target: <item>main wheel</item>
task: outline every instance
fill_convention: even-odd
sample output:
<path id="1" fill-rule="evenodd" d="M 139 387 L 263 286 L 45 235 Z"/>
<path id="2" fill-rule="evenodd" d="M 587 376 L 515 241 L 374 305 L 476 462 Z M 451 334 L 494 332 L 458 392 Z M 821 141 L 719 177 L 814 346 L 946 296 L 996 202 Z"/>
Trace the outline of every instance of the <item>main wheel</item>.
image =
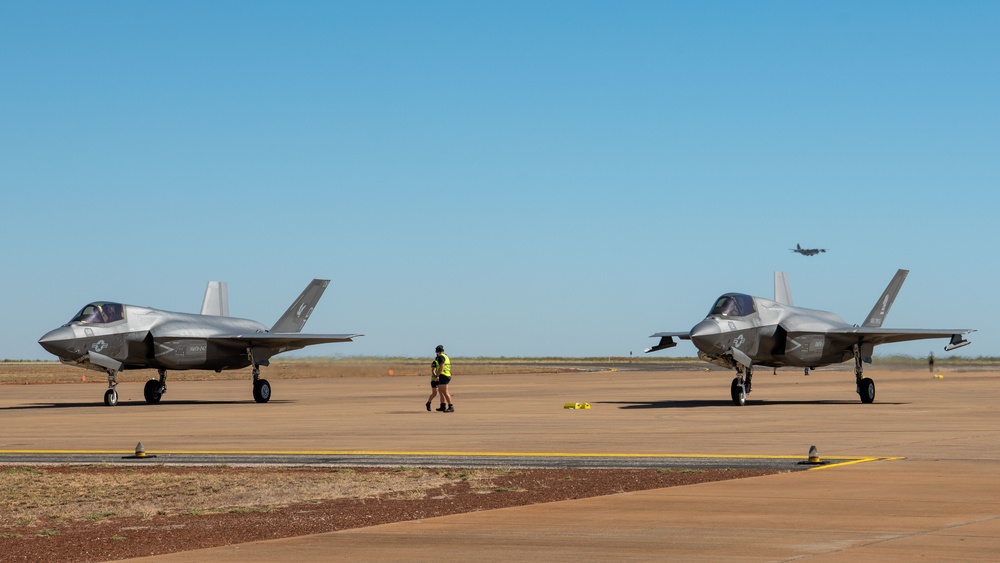
<path id="1" fill-rule="evenodd" d="M 271 389 L 269 383 L 266 379 L 259 379 L 254 383 L 253 392 L 254 400 L 259 403 L 265 403 L 269 401 L 271 394 Z"/>
<path id="2" fill-rule="evenodd" d="M 746 396 L 745 391 L 738 378 L 734 378 L 731 387 L 731 394 L 734 405 L 739 406 L 745 406 Z"/>
<path id="3" fill-rule="evenodd" d="M 873 380 L 869 378 L 863 378 L 859 385 L 859 392 L 862 403 L 871 403 L 874 401 L 875 393 L 875 386 Z"/>
<path id="4" fill-rule="evenodd" d="M 118 402 L 118 395 L 116 390 L 112 389 L 108 389 L 104 396 L 104 401 L 107 406 L 115 406 Z"/>
<path id="5" fill-rule="evenodd" d="M 144 396 L 147 403 L 154 404 L 160 402 L 162 395 L 160 381 L 151 379 L 147 381 L 144 387 Z"/>

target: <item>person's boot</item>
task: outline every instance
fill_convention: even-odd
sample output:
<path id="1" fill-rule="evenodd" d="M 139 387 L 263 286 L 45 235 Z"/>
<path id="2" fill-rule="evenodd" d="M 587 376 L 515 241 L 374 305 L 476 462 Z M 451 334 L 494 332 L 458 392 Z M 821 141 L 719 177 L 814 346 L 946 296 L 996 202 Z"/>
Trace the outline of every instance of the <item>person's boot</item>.
<path id="1" fill-rule="evenodd" d="M 446 410 L 446 407 L 444 403 L 443 403 L 441 404 L 440 404 L 439 408 L 436 409 L 436 411 L 443 412 Z"/>
<path id="2" fill-rule="evenodd" d="M 426 409 L 429 413 L 431 410 L 431 402 L 427 402 L 426 405 Z"/>
<path id="3" fill-rule="evenodd" d="M 453 405 L 449 404 L 446 410 L 442 412 L 454 412 L 454 408 Z"/>

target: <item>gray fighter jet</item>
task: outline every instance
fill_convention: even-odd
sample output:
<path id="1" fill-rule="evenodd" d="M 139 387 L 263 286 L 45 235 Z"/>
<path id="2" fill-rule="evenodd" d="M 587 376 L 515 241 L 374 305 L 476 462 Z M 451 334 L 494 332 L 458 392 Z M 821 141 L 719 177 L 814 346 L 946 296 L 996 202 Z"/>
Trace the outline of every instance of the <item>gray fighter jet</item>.
<path id="1" fill-rule="evenodd" d="M 107 373 L 109 387 L 104 396 L 105 405 L 112 406 L 118 403 L 116 374 L 122 370 L 153 368 L 158 369 L 159 379 L 147 380 L 144 390 L 145 402 L 157 404 L 166 391 L 166 370 L 214 370 L 239 369 L 252 366 L 254 399 L 260 403 L 267 403 L 272 395 L 268 380 L 260 378 L 260 366 L 267 366 L 271 357 L 280 353 L 322 343 L 347 342 L 362 334 L 304 334 L 300 332 L 330 281 L 314 279 L 270 329 L 255 321 L 228 317 L 228 288 L 224 282 L 209 282 L 203 302 L 201 314 L 178 313 L 106 301 L 90 302 L 66 324 L 45 334 L 39 341 L 40 345 L 64 363 Z"/>
<path id="2" fill-rule="evenodd" d="M 805 249 L 800 246 L 800 244 L 797 244 L 795 249 L 789 249 L 793 252 L 799 253 L 806 256 L 812 256 L 816 255 L 820 253 L 825 253 L 828 249 Z"/>
<path id="3" fill-rule="evenodd" d="M 775 297 L 774 301 L 739 293 L 727 293 L 718 298 L 706 318 L 687 332 L 663 332 L 650 335 L 661 339 L 657 345 L 647 349 L 647 353 L 676 346 L 675 338 L 691 340 L 699 350 L 698 358 L 737 371 L 731 385 L 731 397 L 735 405 L 742 406 L 751 390 L 753 366 L 814 368 L 854 359 L 857 391 L 863 403 L 873 403 L 875 395 L 874 381 L 863 376 L 863 363 L 871 363 L 871 356 L 875 345 L 923 339 L 950 338 L 950 343 L 943 348 L 948 351 L 970 344 L 961 336 L 974 331 L 969 329 L 882 329 L 882 323 L 909 271 L 899 269 L 861 326 L 851 325 L 833 313 L 793 306 L 787 275 L 783 272 L 774 272 Z"/>

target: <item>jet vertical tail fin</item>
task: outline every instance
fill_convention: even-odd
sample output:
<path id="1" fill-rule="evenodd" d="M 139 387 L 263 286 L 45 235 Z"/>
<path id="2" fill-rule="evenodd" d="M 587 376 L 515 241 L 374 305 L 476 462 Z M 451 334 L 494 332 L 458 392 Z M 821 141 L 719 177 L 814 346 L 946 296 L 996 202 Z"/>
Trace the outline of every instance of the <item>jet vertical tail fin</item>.
<path id="1" fill-rule="evenodd" d="M 877 328 L 881 327 L 885 317 L 892 305 L 896 296 L 909 272 L 909 270 L 899 269 L 884 291 L 878 302 L 874 306 L 861 326 Z"/>
<path id="2" fill-rule="evenodd" d="M 216 282 L 210 281 L 207 285 L 201 310 L 202 315 L 222 316 L 229 317 L 228 292 L 228 286 L 226 282 Z"/>
<path id="3" fill-rule="evenodd" d="M 789 305 L 793 305 L 792 295 L 791 294 L 789 281 L 786 272 L 774 272 L 774 301 L 781 304 Z"/>
<path id="4" fill-rule="evenodd" d="M 297 333 L 301 331 L 312 312 L 328 285 L 330 280 L 314 279 L 303 291 L 271 329 L 271 332 L 286 333 Z"/>

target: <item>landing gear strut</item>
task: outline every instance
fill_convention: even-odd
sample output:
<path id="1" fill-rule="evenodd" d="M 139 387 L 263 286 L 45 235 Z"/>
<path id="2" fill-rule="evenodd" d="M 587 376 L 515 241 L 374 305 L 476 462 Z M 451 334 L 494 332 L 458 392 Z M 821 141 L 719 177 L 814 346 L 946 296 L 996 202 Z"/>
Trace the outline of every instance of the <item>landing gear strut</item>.
<path id="1" fill-rule="evenodd" d="M 859 395 L 862 403 L 873 403 L 875 395 L 875 386 L 873 380 L 869 378 L 863 377 L 863 372 L 861 352 L 861 348 L 859 344 L 855 344 L 853 348 L 855 363 L 855 369 L 857 388 L 857 392 Z"/>
<path id="2" fill-rule="evenodd" d="M 744 406 L 746 401 L 747 395 L 751 392 L 752 368 L 748 366 L 744 369 L 743 365 L 737 364 L 737 377 L 732 381 L 731 390 L 731 395 L 734 405 L 739 406 Z"/>
<path id="3" fill-rule="evenodd" d="M 254 359 L 252 349 L 248 348 L 247 353 L 251 361 L 253 368 L 253 396 L 255 401 L 259 403 L 267 403 L 271 396 L 271 390 L 269 382 L 266 379 L 260 378 L 260 370 L 259 365 Z"/>
<path id="4" fill-rule="evenodd" d="M 144 396 L 147 403 L 151 404 L 155 404 L 159 403 L 162 396 L 166 391 L 166 370 L 161 368 L 162 369 L 158 369 L 159 380 L 152 379 L 147 381 L 144 388 Z"/>
<path id="5" fill-rule="evenodd" d="M 109 387 L 104 396 L 104 402 L 106 406 L 115 406 L 118 402 L 118 394 L 116 389 L 117 383 L 116 377 L 117 375 L 117 370 L 111 369 L 107 369 L 108 383 Z"/>

